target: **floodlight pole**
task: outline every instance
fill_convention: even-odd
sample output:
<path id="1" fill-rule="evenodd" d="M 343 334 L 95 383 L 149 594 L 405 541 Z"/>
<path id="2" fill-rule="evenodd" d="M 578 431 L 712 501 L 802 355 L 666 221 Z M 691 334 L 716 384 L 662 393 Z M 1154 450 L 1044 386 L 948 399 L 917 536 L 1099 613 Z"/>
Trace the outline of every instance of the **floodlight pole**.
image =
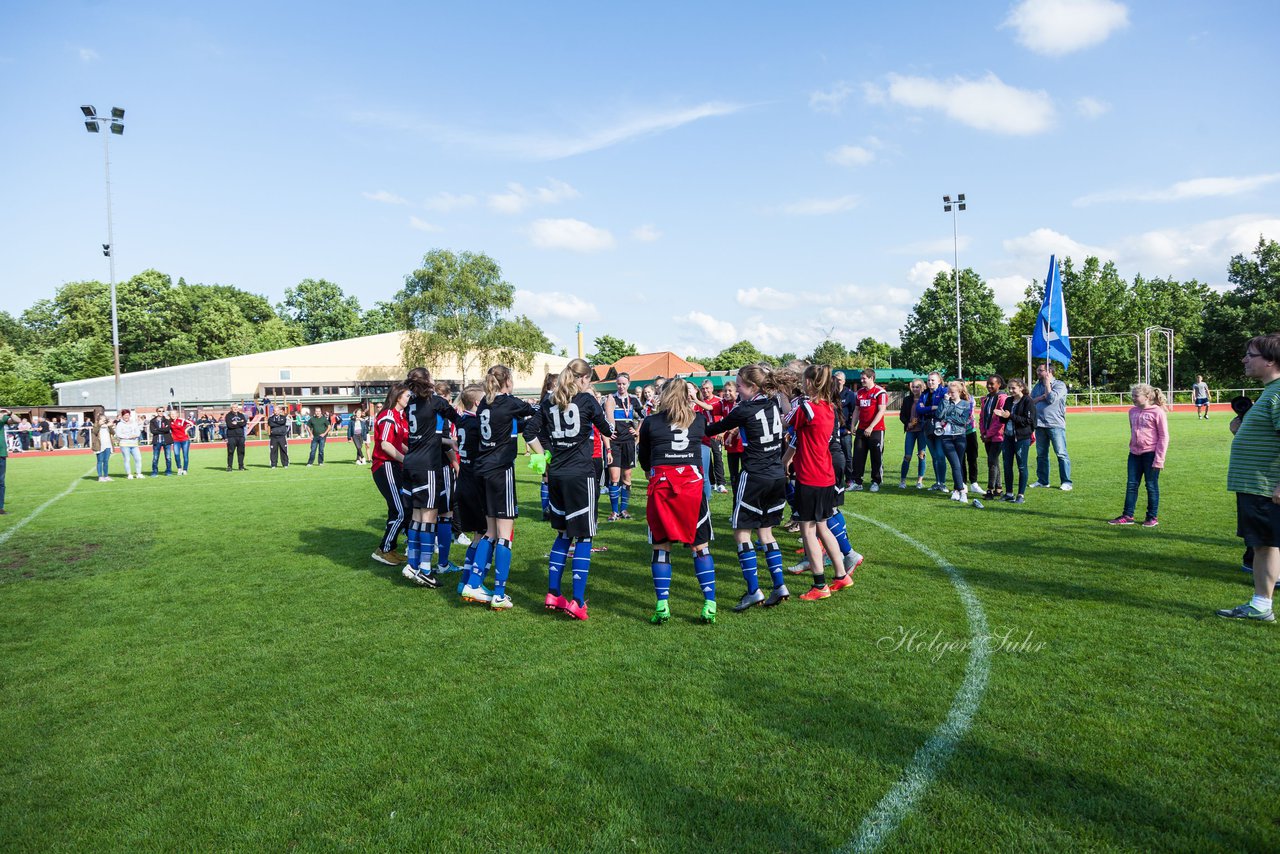
<path id="1" fill-rule="evenodd" d="M 963 382 L 961 327 L 961 303 L 958 260 L 958 211 L 966 209 L 965 194 L 958 194 L 954 204 L 950 195 L 943 195 L 944 212 L 951 212 L 953 216 L 953 268 L 955 284 L 957 360 L 957 379 Z"/>
<path id="2" fill-rule="evenodd" d="M 119 415 L 122 403 L 122 390 L 116 282 L 115 278 L 113 224 L 110 172 L 109 137 L 112 133 L 123 134 L 124 109 L 112 108 L 110 116 L 98 116 L 93 106 L 82 106 L 81 110 L 86 119 L 85 124 L 88 132 L 100 133 L 99 122 L 106 124 L 101 130 L 104 143 L 104 168 L 107 210 L 108 243 L 102 248 L 109 261 L 109 278 L 114 369 L 115 411 Z"/>

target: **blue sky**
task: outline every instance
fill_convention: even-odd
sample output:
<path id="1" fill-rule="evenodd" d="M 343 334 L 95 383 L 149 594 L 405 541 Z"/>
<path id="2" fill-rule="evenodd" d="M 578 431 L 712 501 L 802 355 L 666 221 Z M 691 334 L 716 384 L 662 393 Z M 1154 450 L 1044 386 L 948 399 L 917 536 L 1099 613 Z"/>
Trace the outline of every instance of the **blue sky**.
<path id="1" fill-rule="evenodd" d="M 127 131 L 111 147 L 118 277 L 153 267 L 194 282 L 233 284 L 276 300 L 303 277 L 329 278 L 368 306 L 393 294 L 426 251 L 437 247 L 488 252 L 519 291 L 517 305 L 572 351 L 574 325 L 632 340 L 643 348 L 709 355 L 745 336 L 769 352 L 806 352 L 827 335 L 851 345 L 867 334 L 894 342 L 915 297 L 952 258 L 952 221 L 941 209 L 942 194 L 965 192 L 971 205 L 959 218 L 960 262 L 986 276 L 1007 308 L 1046 270 L 1050 253 L 1114 258 L 1123 275 L 1193 277 L 1224 288 L 1228 257 L 1280 232 L 1280 122 L 1273 104 L 1280 77 L 1280 19 L 1273 4 L 1030 0 L 1018 3 L 490 3 L 8 3 L 0 13 L 0 109 L 5 117 L 0 308 L 16 313 L 68 281 L 107 277 L 102 143 L 83 131 L 78 106 L 125 107 Z"/>

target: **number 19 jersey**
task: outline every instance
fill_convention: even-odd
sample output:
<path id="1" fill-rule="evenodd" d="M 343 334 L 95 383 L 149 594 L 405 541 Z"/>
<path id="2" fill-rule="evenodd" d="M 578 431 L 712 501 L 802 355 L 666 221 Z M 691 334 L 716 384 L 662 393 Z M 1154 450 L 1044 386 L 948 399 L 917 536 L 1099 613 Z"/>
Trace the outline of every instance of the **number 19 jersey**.
<path id="1" fill-rule="evenodd" d="M 552 451 L 548 473 L 560 476 L 588 476 L 594 473 L 592 462 L 592 429 L 593 425 L 606 438 L 611 436 L 610 426 L 594 395 L 581 391 L 572 400 L 567 408 L 561 410 L 550 393 L 544 398 L 524 427 L 523 435 L 526 441 L 538 436 L 540 441 L 549 442 L 548 449 Z"/>

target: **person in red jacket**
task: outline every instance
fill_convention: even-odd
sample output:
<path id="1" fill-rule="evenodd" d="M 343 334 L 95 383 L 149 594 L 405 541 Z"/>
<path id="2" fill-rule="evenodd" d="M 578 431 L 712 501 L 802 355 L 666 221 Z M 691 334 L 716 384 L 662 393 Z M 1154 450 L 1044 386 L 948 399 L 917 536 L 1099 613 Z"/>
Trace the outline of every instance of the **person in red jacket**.
<path id="1" fill-rule="evenodd" d="M 195 426 L 194 422 L 186 418 L 185 413 L 179 409 L 173 411 L 171 422 L 171 429 L 174 460 L 178 475 L 184 475 L 188 474 L 191 439 Z"/>

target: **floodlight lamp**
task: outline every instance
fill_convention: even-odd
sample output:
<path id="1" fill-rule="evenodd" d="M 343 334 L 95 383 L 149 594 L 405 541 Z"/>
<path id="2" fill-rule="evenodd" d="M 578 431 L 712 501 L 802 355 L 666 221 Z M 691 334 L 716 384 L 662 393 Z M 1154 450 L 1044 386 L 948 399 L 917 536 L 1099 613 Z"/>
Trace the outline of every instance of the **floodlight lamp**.
<path id="1" fill-rule="evenodd" d="M 960 211 L 965 211 L 967 206 L 963 203 L 962 203 L 958 205 L 959 212 Z"/>
<path id="2" fill-rule="evenodd" d="M 112 118 L 116 120 L 122 120 L 125 114 L 125 110 L 121 108 L 113 107 L 111 111 Z"/>
<path id="3" fill-rule="evenodd" d="M 111 256 L 111 249 L 110 244 L 102 244 L 103 254 L 106 258 Z"/>
<path id="4" fill-rule="evenodd" d="M 99 133 L 99 126 L 97 122 L 90 120 L 85 120 L 86 131 L 93 133 Z"/>
<path id="5" fill-rule="evenodd" d="M 124 125 L 118 122 L 112 122 L 110 129 L 113 134 L 118 135 L 122 135 L 124 131 Z"/>
<path id="6" fill-rule="evenodd" d="M 952 205 L 948 204 L 947 204 L 945 205 L 944 206 L 944 212 L 951 212 L 952 210 Z"/>
<path id="7" fill-rule="evenodd" d="M 960 202 L 964 202 L 965 200 L 965 194 L 962 193 L 958 195 L 958 199 L 956 199 Z"/>
<path id="8" fill-rule="evenodd" d="M 950 195 L 945 195 L 944 194 L 943 199 L 944 204 L 948 204 L 952 201 Z"/>
<path id="9" fill-rule="evenodd" d="M 94 107 L 90 105 L 82 105 L 81 109 L 84 116 L 90 118 L 94 117 L 96 111 Z"/>

